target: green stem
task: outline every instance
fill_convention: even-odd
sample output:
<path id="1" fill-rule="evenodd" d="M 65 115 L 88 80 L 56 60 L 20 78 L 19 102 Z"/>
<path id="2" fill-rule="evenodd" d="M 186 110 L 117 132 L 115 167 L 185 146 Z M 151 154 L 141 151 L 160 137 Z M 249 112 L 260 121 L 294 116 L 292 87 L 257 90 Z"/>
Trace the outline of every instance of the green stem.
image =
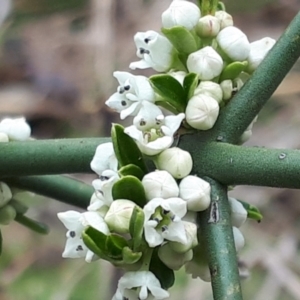
<path id="1" fill-rule="evenodd" d="M 221 183 L 225 185 L 251 185 L 275 187 L 294 188 L 300 189 L 300 150 L 286 149 L 270 149 L 255 147 L 245 147 L 222 143 L 213 142 L 209 143 L 199 143 L 195 148 L 195 137 L 186 135 L 180 139 L 179 147 L 191 153 L 193 160 L 193 168 L 192 173 L 196 174 L 201 177 L 206 176 L 213 178 Z"/>
<path id="2" fill-rule="evenodd" d="M 24 142 L 18 142 L 0 143 L 0 177 L 24 176 L 33 175 L 47 175 L 54 174 L 77 173 L 91 173 L 90 164 L 97 146 L 100 144 L 111 141 L 109 138 L 90 138 L 88 139 L 71 139 L 49 140 L 40 140 Z"/>
<path id="3" fill-rule="evenodd" d="M 226 107 L 222 110 L 216 123 L 213 129 L 209 131 L 205 134 L 209 140 L 221 140 L 225 142 L 237 143 L 242 134 L 277 88 L 291 68 L 300 56 L 300 12 L 299 12 L 281 37 L 271 50 L 265 59 L 244 86 L 233 98 Z"/>
<path id="4" fill-rule="evenodd" d="M 221 185 L 215 181 L 209 178 L 204 178 L 210 182 L 212 190 L 211 193 L 212 202 L 210 208 L 198 214 L 198 223 L 201 229 L 201 234 L 204 238 L 205 242 L 206 251 L 209 263 L 214 300 L 242 300 L 242 293 L 239 278 L 239 274 L 237 262 L 237 258 L 230 218 L 230 210 L 227 195 L 227 188 Z"/>
<path id="5" fill-rule="evenodd" d="M 33 220 L 29 218 L 22 214 L 17 214 L 15 218 L 15 221 L 24 226 L 38 233 L 43 234 L 47 234 L 49 233 L 49 229 L 48 226 L 43 223 Z"/>
<path id="6" fill-rule="evenodd" d="M 5 182 L 12 186 L 22 189 L 30 191 L 44 196 L 55 199 L 68 204 L 74 205 L 78 207 L 86 209 L 87 206 L 89 205 L 90 199 L 94 191 L 92 187 L 84 183 L 74 179 L 64 176 L 47 175 L 49 176 L 37 176 L 21 177 L 9 178 L 5 179 Z"/>
<path id="7" fill-rule="evenodd" d="M 140 267 L 139 271 L 149 271 L 150 263 L 151 261 L 154 248 L 148 248 L 143 254 L 143 260 L 141 268 Z"/>

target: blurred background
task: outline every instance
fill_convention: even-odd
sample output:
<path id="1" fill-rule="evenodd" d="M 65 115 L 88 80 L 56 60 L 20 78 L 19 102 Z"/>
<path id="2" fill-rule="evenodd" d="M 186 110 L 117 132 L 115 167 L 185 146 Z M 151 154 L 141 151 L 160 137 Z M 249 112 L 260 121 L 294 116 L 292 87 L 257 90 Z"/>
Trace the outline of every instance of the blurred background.
<path id="1" fill-rule="evenodd" d="M 104 106 L 105 100 L 114 92 L 117 85 L 112 75 L 115 70 L 128 71 L 129 63 L 136 60 L 133 36 L 138 31 L 154 30 L 159 31 L 161 14 L 170 4 L 170 0 L 12 0 L 0 0 L 0 119 L 7 116 L 25 116 L 32 127 L 33 136 L 42 139 L 48 138 L 106 136 L 110 135 L 110 122 L 120 122 L 119 117 Z M 14 223 L 3 229 L 4 246 L 0 262 L 0 300 L 54 300 L 111 299 L 119 274 L 104 261 L 88 264 L 81 260 L 70 260 L 60 258 L 65 242 L 65 229 L 56 216 L 57 212 L 73 209 L 69 206 L 37 196 L 30 201 L 29 216 L 45 222 L 52 228 L 49 236 L 39 236 Z M 300 300 L 300 294 L 300 192 L 295 190 L 243 186 L 235 188 L 231 195 L 258 206 L 265 216 L 260 225 L 250 220 L 241 229 L 246 239 L 246 245 L 240 254 L 240 265 L 247 278 L 242 282 L 245 299 Z M 279 148 L 300 148 L 299 130 L 300 120 L 300 67 L 297 63 L 258 117 L 249 145 Z M 268 36 L 277 39 L 281 34 L 300 8 L 300 0 L 263 0 L 242 1 L 226 0 L 227 11 L 234 16 L 235 25 L 244 31 L 252 41 Z M 171 299 L 177 300 L 212 299 L 210 285 L 199 280 L 191 280 L 182 270 L 177 273 L 176 285 L 171 289 Z M 91 182 L 95 175 L 79 177 L 84 181 Z M 150 70 L 134 73 L 150 75 Z"/>

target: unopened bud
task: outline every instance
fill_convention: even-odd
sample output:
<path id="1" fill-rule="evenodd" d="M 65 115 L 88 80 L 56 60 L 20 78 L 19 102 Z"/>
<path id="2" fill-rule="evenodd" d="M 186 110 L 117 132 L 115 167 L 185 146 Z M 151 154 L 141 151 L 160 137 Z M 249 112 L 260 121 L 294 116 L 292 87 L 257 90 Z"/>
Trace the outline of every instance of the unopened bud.
<path id="1" fill-rule="evenodd" d="M 215 99 L 210 96 L 203 94 L 197 94 L 190 99 L 187 106 L 186 111 L 186 120 L 189 125 L 196 129 L 202 130 L 206 130 L 211 129 L 214 125 L 218 117 L 219 113 L 219 104 Z"/>
<path id="2" fill-rule="evenodd" d="M 224 11 L 218 11 L 215 13 L 215 17 L 219 20 L 220 24 L 220 28 L 221 30 L 229 26 L 233 26 L 233 19 L 231 15 Z"/>
<path id="3" fill-rule="evenodd" d="M 16 211 L 14 207 L 10 205 L 6 205 L 0 209 L 0 224 L 4 225 L 8 225 L 9 223 L 15 219 L 16 215 Z"/>
<path id="4" fill-rule="evenodd" d="M 184 178 L 179 184 L 180 196 L 183 200 L 187 201 L 187 206 L 188 210 L 195 211 L 202 211 L 208 208 L 210 204 L 211 200 L 210 194 L 211 188 L 209 183 L 202 179 L 198 177 L 190 175 Z"/>
<path id="5" fill-rule="evenodd" d="M 150 200 L 154 198 L 160 198 L 167 199 L 173 197 L 178 197 L 179 193 L 179 189 L 177 184 L 174 178 L 166 171 L 162 170 L 163 171 L 157 171 L 146 174 L 143 178 L 142 183 L 144 187 L 147 200 Z"/>
<path id="6" fill-rule="evenodd" d="M 215 16 L 209 15 L 203 16 L 205 17 L 200 18 L 196 27 L 196 31 L 198 35 L 202 38 L 206 38 L 210 37 L 212 38 L 216 36 L 219 33 L 220 29 L 220 21 Z"/>
<path id="7" fill-rule="evenodd" d="M 233 198 L 229 197 L 229 202 L 231 210 L 231 218 L 232 226 L 239 227 L 246 221 L 248 213 L 247 212 L 247 211 L 240 202 Z"/>
<path id="8" fill-rule="evenodd" d="M 195 89 L 194 94 L 194 95 L 201 94 L 205 94 L 212 97 L 213 98 L 219 103 L 222 101 L 223 97 L 223 93 L 222 89 L 219 84 L 216 83 L 211 81 L 201 81 L 197 88 Z"/>
<path id="9" fill-rule="evenodd" d="M 119 233 L 129 233 L 130 219 L 133 212 L 133 210 L 136 205 L 135 203 L 129 200 L 119 199 L 121 200 L 117 200 L 113 201 L 104 219 L 108 226 L 110 230 Z"/>
<path id="10" fill-rule="evenodd" d="M 12 197 L 12 193 L 9 187 L 6 183 L 2 182 L 0 182 L 0 208 L 4 206 L 10 201 Z"/>
<path id="11" fill-rule="evenodd" d="M 193 164 L 192 158 L 189 152 L 183 150 L 177 147 L 172 147 L 174 148 L 169 148 L 160 153 L 155 161 L 156 167 L 160 170 L 165 170 L 171 174 L 174 178 L 179 179 L 180 179 L 186 176 L 191 172 Z"/>

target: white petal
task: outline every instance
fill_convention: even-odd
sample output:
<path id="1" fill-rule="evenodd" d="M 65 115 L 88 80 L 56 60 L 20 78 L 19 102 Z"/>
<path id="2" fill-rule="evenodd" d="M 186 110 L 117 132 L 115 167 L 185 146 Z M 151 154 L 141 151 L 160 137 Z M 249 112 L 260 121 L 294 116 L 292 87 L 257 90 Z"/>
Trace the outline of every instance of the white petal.
<path id="1" fill-rule="evenodd" d="M 147 143 L 148 144 L 144 143 L 138 144 L 139 147 L 142 152 L 147 155 L 150 156 L 156 155 L 163 151 L 171 146 L 174 140 L 173 137 L 169 136 L 165 136 L 160 138 L 159 138 L 154 141 Z"/>
<path id="2" fill-rule="evenodd" d="M 109 232 L 108 226 L 107 225 L 104 220 L 99 214 L 99 213 L 93 211 L 89 211 L 81 214 L 81 216 L 80 220 L 83 226 L 90 226 L 105 234 L 108 234 Z"/>
<path id="3" fill-rule="evenodd" d="M 68 238 L 66 242 L 65 248 L 63 253 L 62 256 L 62 257 L 67 258 L 78 258 L 85 257 L 87 253 L 88 249 L 80 238 Z"/>
<path id="4" fill-rule="evenodd" d="M 104 103 L 108 106 L 113 110 L 119 113 L 131 106 L 132 102 L 126 98 L 124 94 L 121 94 L 117 92 L 115 93 Z"/>
<path id="5" fill-rule="evenodd" d="M 132 116 L 137 114 L 140 108 L 141 104 L 140 102 L 132 102 L 130 106 L 127 108 L 121 111 L 120 116 L 121 119 L 123 120 L 129 116 Z"/>
<path id="6" fill-rule="evenodd" d="M 116 71 L 114 73 L 113 71 L 113 76 L 117 79 L 120 85 L 124 85 L 127 80 L 129 80 L 135 76 L 128 72 Z"/>
<path id="7" fill-rule="evenodd" d="M 187 238 L 184 226 L 184 223 L 181 221 L 177 222 L 172 222 L 172 223 L 168 225 L 168 230 L 162 233 L 162 236 L 166 239 L 170 241 L 180 242 L 181 243 L 186 244 L 187 242 Z"/>
<path id="8" fill-rule="evenodd" d="M 145 61 L 145 60 L 142 60 L 138 61 L 130 63 L 129 68 L 133 70 L 138 69 L 142 69 L 151 68 L 152 66 L 152 64 Z"/>
<path id="9" fill-rule="evenodd" d="M 170 129 L 173 134 L 177 131 L 181 124 L 181 123 L 185 117 L 185 114 L 183 113 L 181 113 L 175 116 L 167 116 L 164 121 L 165 125 L 166 126 Z"/>
<path id="10" fill-rule="evenodd" d="M 114 152 L 113 145 L 110 141 L 109 143 L 105 143 L 98 146 L 96 150 L 95 154 L 91 162 L 91 169 L 99 175 L 101 176 L 102 172 L 108 169 L 115 171 L 117 171 L 117 167 L 118 163 Z"/>
<path id="11" fill-rule="evenodd" d="M 82 229 L 80 228 L 84 228 L 79 220 L 81 213 L 74 211 L 70 210 L 72 211 L 62 212 L 58 213 L 57 215 L 59 219 L 64 225 L 68 230 L 72 230 L 76 231 Z"/>
<path id="12" fill-rule="evenodd" d="M 170 199 L 165 199 L 163 203 L 162 201 L 162 206 L 166 205 L 165 204 L 169 205 L 170 209 L 174 214 L 180 218 L 183 218 L 187 212 L 187 206 L 186 201 L 185 201 L 180 198 L 168 198 Z"/>

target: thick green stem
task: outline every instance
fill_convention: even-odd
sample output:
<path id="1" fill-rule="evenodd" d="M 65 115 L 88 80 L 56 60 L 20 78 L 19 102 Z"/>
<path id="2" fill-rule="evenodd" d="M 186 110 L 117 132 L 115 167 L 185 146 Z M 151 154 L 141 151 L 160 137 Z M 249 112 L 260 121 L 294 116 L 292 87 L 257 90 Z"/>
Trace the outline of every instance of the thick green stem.
<path id="1" fill-rule="evenodd" d="M 292 188 L 300 189 L 300 150 L 284 149 L 270 149 L 255 147 L 245 147 L 222 143 L 215 142 L 199 144 L 195 147 L 193 136 L 184 136 L 178 146 L 190 152 L 193 158 L 193 168 L 192 172 L 201 177 L 208 176 L 225 185 L 251 185 L 275 187 Z"/>
<path id="2" fill-rule="evenodd" d="M 90 168 L 90 163 L 98 145 L 110 141 L 108 138 L 91 138 L 89 139 L 71 139 L 49 140 L 41 140 L 25 142 L 18 142 L 0 143 L 0 177 L 24 176 L 35 175 L 66 174 L 64 173 L 88 173 L 92 172 Z"/>
<path id="3" fill-rule="evenodd" d="M 204 178 L 211 183 L 211 197 L 212 201 L 210 207 L 205 211 L 198 213 L 198 222 L 200 226 L 201 234 L 204 238 L 211 276 L 214 300 L 242 300 L 241 286 L 240 285 L 236 251 L 233 236 L 232 227 L 230 219 L 230 212 L 229 203 L 227 197 L 227 188 L 221 185 L 215 181 L 209 178 Z"/>
<path id="4" fill-rule="evenodd" d="M 55 199 L 68 204 L 74 205 L 78 207 L 86 209 L 89 203 L 94 190 L 91 186 L 72 178 L 64 176 L 52 175 L 46 176 L 32 176 L 24 177 L 6 178 L 5 181 L 11 186 L 26 190 L 51 198 Z"/>
<path id="5" fill-rule="evenodd" d="M 299 12 L 281 37 L 258 68 L 244 86 L 221 112 L 214 128 L 206 133 L 208 139 L 213 140 L 221 140 L 225 142 L 237 143 L 241 135 L 259 112 L 267 101 L 272 95 L 291 68 L 300 56 L 300 12 Z"/>

